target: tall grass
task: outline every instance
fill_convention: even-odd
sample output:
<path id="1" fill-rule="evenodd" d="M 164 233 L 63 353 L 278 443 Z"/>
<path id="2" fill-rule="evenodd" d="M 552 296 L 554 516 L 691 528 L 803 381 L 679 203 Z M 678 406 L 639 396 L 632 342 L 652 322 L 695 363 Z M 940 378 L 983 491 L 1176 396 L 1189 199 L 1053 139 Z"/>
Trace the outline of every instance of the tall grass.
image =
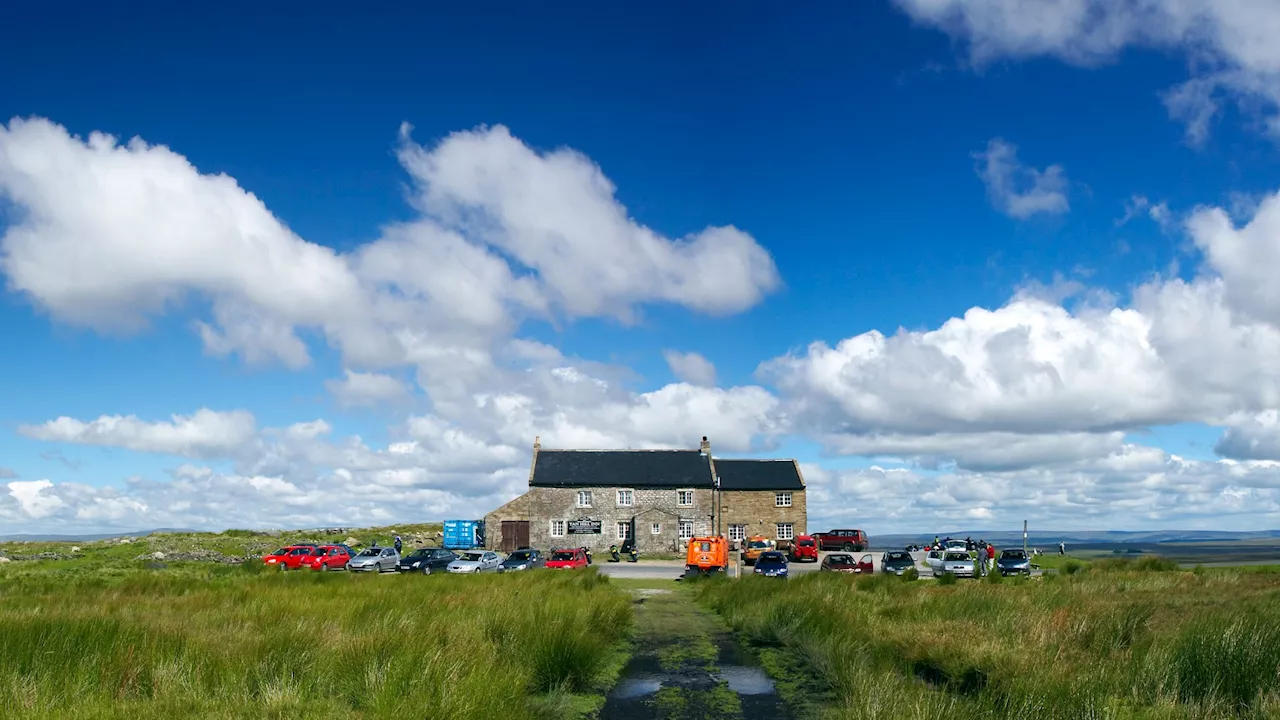
<path id="1" fill-rule="evenodd" d="M 594 573 L 540 573 L 476 577 L 378 577 L 315 573 L 266 574 L 236 569 L 176 572 L 124 570 L 115 575 L 26 573 L 0 575 L 0 718 L 382 718 L 491 718 L 562 717 L 573 693 L 595 692 L 613 664 L 631 621 L 629 598 Z"/>
<path id="2" fill-rule="evenodd" d="M 803 658 L 836 697 L 835 715 L 842 718 L 1035 718 L 1039 720 L 1098 718 L 1280 718 L 1280 585 L 1272 575 L 1218 571 L 1199 574 L 1167 571 L 1156 563 L 1139 570 L 1139 563 L 1047 579 L 1006 578 L 1002 583 L 963 580 L 949 587 L 933 583 L 872 582 L 819 573 L 778 584 L 755 579 L 699 585 L 699 597 L 754 646 Z"/>

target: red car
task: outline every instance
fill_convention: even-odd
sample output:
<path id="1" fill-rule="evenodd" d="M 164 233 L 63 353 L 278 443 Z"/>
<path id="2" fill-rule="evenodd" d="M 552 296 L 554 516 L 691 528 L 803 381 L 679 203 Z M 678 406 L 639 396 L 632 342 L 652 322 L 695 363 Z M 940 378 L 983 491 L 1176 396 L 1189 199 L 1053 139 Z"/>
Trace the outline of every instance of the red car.
<path id="1" fill-rule="evenodd" d="M 568 569 L 585 568 L 588 564 L 586 556 L 584 552 L 581 548 L 574 548 L 570 549 L 562 549 L 554 550 L 544 566 L 550 569 Z"/>
<path id="2" fill-rule="evenodd" d="M 873 558 L 869 553 L 856 560 L 853 555 L 844 553 L 834 553 L 826 556 L 823 560 L 820 570 L 827 571 L 862 574 L 872 574 L 874 570 Z"/>
<path id="3" fill-rule="evenodd" d="M 790 548 L 790 562 L 803 562 L 807 561 L 818 562 L 819 558 L 817 543 L 813 536 L 801 535 L 796 537 Z"/>
<path id="4" fill-rule="evenodd" d="M 307 565 L 310 569 L 324 571 L 345 569 L 346 565 L 354 553 L 347 545 L 322 545 L 307 559 Z"/>
<path id="5" fill-rule="evenodd" d="M 314 553 L 318 552 L 317 545 L 303 544 L 301 545 L 291 545 L 280 549 L 262 558 L 265 566 L 270 567 L 278 567 L 283 570 L 299 569 L 304 563 L 309 564 Z"/>

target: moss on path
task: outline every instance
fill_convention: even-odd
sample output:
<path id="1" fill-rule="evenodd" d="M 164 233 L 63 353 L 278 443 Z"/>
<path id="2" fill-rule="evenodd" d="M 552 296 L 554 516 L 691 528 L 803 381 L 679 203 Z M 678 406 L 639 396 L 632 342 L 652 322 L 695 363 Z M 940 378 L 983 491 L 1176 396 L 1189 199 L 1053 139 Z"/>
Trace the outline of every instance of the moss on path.
<path id="1" fill-rule="evenodd" d="M 766 674 L 752 656 L 746 655 L 716 617 L 696 604 L 688 588 L 635 583 L 631 589 L 635 597 L 636 638 L 634 654 L 601 711 L 600 720 L 703 719 L 781 720 L 790 716 Z"/>

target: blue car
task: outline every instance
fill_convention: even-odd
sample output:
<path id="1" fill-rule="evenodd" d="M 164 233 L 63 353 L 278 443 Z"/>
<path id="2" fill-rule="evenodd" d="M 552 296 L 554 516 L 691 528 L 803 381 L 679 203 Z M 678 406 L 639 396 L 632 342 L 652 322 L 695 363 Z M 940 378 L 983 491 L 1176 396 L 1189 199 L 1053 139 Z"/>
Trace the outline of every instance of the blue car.
<path id="1" fill-rule="evenodd" d="M 1014 550 L 1006 550 L 1002 552 L 1000 557 L 997 561 L 997 567 L 1002 576 L 1021 574 L 1026 575 L 1030 575 L 1031 569 L 1030 559 L 1024 551 L 1020 549 Z"/>
<path id="2" fill-rule="evenodd" d="M 779 551 L 766 551 L 760 555 L 755 564 L 754 573 L 766 577 L 775 577 L 786 578 L 788 575 L 788 563 L 785 555 Z"/>

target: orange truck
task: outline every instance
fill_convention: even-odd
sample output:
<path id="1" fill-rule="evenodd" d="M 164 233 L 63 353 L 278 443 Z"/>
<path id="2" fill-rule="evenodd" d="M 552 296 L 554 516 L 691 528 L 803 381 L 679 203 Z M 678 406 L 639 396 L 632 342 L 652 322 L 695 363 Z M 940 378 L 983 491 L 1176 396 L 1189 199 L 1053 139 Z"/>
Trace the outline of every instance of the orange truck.
<path id="1" fill-rule="evenodd" d="M 726 539 L 721 536 L 693 537 L 688 544 L 686 558 L 686 572 L 690 574 L 698 573 L 707 574 L 726 571 L 729 563 L 728 556 L 728 544 Z"/>

